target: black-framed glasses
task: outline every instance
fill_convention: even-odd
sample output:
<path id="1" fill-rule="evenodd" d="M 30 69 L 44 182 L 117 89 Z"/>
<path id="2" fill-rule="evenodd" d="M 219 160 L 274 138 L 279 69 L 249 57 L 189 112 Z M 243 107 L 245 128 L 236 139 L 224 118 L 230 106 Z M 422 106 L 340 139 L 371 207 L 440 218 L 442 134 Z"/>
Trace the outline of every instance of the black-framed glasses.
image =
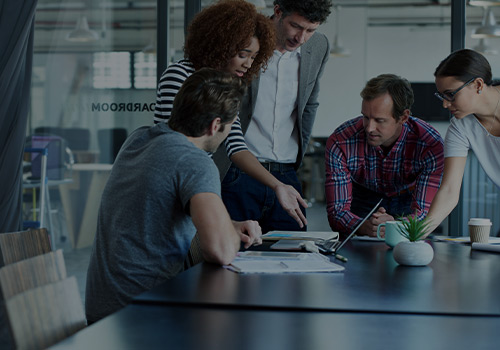
<path id="1" fill-rule="evenodd" d="M 435 92 L 434 94 L 438 99 L 442 101 L 447 100 L 445 101 L 453 102 L 455 99 L 455 95 L 464 88 L 474 81 L 477 77 L 474 77 L 469 80 L 457 89 L 451 92 L 439 93 L 441 92 Z"/>

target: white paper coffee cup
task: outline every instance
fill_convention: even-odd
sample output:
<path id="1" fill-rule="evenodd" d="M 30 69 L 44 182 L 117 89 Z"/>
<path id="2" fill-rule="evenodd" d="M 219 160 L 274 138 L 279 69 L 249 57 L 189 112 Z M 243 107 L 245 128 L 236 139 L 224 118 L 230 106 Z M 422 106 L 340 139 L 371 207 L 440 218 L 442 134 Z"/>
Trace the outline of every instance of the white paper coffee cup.
<path id="1" fill-rule="evenodd" d="M 490 230 L 492 225 L 490 219 L 486 218 L 471 218 L 468 223 L 470 238 L 471 242 L 484 243 L 489 243 Z"/>

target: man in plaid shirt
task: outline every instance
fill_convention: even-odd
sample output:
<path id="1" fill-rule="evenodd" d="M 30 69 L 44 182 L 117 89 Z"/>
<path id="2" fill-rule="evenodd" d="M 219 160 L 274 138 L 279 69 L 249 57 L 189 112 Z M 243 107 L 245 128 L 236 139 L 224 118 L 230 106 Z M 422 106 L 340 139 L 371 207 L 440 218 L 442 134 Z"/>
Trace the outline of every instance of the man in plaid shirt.
<path id="1" fill-rule="evenodd" d="M 358 235 L 376 236 L 377 226 L 381 223 L 392 220 L 401 215 L 416 214 L 420 218 L 425 217 L 432 201 L 440 185 L 444 165 L 443 148 L 443 141 L 439 133 L 427 123 L 411 115 L 410 109 L 414 100 L 410 83 L 405 79 L 392 74 L 382 74 L 370 80 L 361 93 L 362 105 L 361 116 L 348 121 L 337 128 L 327 141 L 325 154 L 326 176 L 325 188 L 329 223 L 332 229 L 341 233 L 349 233 L 371 209 L 380 198 L 384 199 L 378 210 L 360 227 Z"/>

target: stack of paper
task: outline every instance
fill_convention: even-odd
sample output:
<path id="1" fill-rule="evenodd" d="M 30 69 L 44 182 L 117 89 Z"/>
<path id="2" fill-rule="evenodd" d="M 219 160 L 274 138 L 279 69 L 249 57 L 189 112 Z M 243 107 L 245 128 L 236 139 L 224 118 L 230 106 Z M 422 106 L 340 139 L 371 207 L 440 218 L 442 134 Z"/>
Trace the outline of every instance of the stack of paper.
<path id="1" fill-rule="evenodd" d="M 266 252 L 247 251 L 245 252 L 239 252 L 231 264 L 223 267 L 239 273 L 299 273 L 322 272 L 337 272 L 345 270 L 343 266 L 333 263 L 326 257 L 317 253 L 274 252 Z"/>

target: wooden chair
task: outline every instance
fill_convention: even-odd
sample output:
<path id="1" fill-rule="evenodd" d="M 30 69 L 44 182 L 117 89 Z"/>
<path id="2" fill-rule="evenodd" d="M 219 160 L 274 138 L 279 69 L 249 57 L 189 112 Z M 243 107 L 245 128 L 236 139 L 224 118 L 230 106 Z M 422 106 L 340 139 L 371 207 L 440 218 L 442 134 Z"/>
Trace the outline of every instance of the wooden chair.
<path id="1" fill-rule="evenodd" d="M 76 278 L 73 276 L 66 279 L 22 292 L 6 300 L 5 303 L 10 331 L 17 349 L 44 349 L 75 333 L 86 326 L 86 321 L 77 285 Z"/>
<path id="2" fill-rule="evenodd" d="M 7 233 L 0 233 L 0 267 L 25 259 L 50 252 L 51 250 L 50 238 L 45 228 L 38 229 L 32 229 L 28 231 L 24 231 Z"/>
<path id="3" fill-rule="evenodd" d="M 187 270 L 187 269 L 196 265 L 204 261 L 201 249 L 201 247 L 198 233 L 196 233 L 191 243 L 190 248 L 188 252 L 188 254 L 184 262 L 184 269 Z"/>
<path id="4" fill-rule="evenodd" d="M 61 248 L 59 250 L 30 258 L 14 263 L 5 266 L 0 269 L 0 287 L 4 300 L 25 291 L 31 289 L 47 284 L 59 281 L 67 278 L 67 274 L 63 254 Z"/>

